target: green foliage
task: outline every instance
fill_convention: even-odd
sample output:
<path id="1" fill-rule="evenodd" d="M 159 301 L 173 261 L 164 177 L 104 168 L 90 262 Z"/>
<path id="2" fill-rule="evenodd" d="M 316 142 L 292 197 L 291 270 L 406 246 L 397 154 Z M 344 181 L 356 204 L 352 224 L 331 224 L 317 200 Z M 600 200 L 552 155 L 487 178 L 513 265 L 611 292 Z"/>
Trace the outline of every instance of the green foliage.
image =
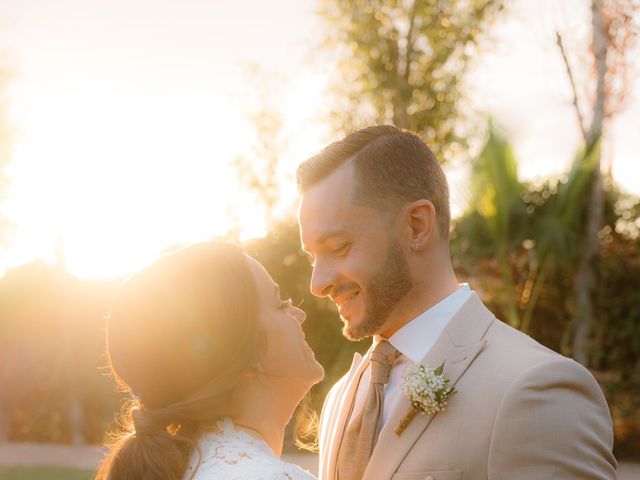
<path id="1" fill-rule="evenodd" d="M 514 281 L 511 270 L 509 254 L 510 250 L 522 244 L 525 234 L 527 211 L 522 199 L 523 186 L 518 179 L 517 164 L 510 146 L 491 128 L 485 146 L 473 164 L 470 181 L 472 194 L 474 200 L 469 212 L 469 221 L 462 220 L 458 225 L 460 237 L 468 237 L 479 253 L 494 255 L 498 263 L 506 289 L 512 293 L 515 289 Z M 521 323 L 515 296 L 508 293 L 504 297 L 506 319 L 510 325 L 517 327 Z"/>
<path id="2" fill-rule="evenodd" d="M 503 2 L 499 0 L 355 0 L 322 0 L 320 11 L 326 25 L 324 47 L 336 53 L 338 70 L 333 89 L 336 102 L 332 115 L 336 130 L 345 132 L 375 123 L 390 123 L 418 132 L 443 162 L 455 157 L 465 148 L 465 141 L 456 130 L 464 116 L 461 108 L 462 92 L 462 79 L 481 36 L 502 9 Z"/>
<path id="3" fill-rule="evenodd" d="M 484 221 L 487 231 L 486 233 L 491 240 L 493 245 L 505 250 L 511 246 L 520 244 L 524 238 L 527 216 L 526 208 L 522 200 L 524 185 L 518 180 L 517 162 L 509 144 L 491 129 L 488 140 L 484 148 L 473 165 L 471 177 L 471 189 L 474 200 L 474 210 Z"/>
<path id="4" fill-rule="evenodd" d="M 640 277 L 640 242 L 613 234 L 605 239 L 599 271 L 598 271 L 601 287 L 596 294 L 597 315 L 598 321 L 597 333 L 599 347 L 594 356 L 594 363 L 600 368 L 607 370 L 619 370 L 622 380 L 640 382 L 640 291 L 637 287 L 637 282 Z"/>
<path id="5" fill-rule="evenodd" d="M 594 170 L 599 165 L 598 160 L 600 153 L 600 140 L 598 136 L 593 142 L 577 155 L 573 162 L 568 176 L 547 199 L 534 217 L 537 221 L 534 234 L 539 256 L 545 259 L 549 256 L 553 256 L 555 261 L 563 263 L 574 263 L 580 250 L 582 230 L 584 223 L 586 211 L 586 199 L 589 193 L 590 183 Z"/>
<path id="6" fill-rule="evenodd" d="M 519 181 L 516 160 L 509 144 L 490 128 L 488 139 L 483 149 L 473 163 L 470 181 L 473 200 L 466 214 L 456 222 L 454 250 L 461 259 L 472 265 L 487 257 L 492 258 L 501 276 L 501 291 L 496 293 L 505 319 L 509 324 L 526 332 L 530 331 L 534 312 L 546 279 L 552 269 L 564 268 L 565 272 L 574 268 L 581 248 L 581 233 L 586 207 L 585 201 L 599 153 L 599 138 L 577 155 L 566 179 L 558 183 L 547 182 L 539 191 Z"/>

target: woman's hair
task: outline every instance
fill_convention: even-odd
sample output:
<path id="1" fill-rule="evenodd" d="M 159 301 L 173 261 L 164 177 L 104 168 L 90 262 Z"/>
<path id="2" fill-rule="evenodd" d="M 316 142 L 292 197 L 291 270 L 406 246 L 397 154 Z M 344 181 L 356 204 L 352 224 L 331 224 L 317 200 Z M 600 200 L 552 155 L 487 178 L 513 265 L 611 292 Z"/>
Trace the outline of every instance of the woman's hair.
<path id="1" fill-rule="evenodd" d="M 264 337 L 259 324 L 256 285 L 246 257 L 237 246 L 213 242 L 194 245 L 162 257 L 152 265 L 127 279 L 117 293 L 108 318 L 107 335 L 107 350 L 111 369 L 120 386 L 131 393 L 132 399 L 124 407 L 110 452 L 97 471 L 97 480 L 182 479 L 201 431 L 221 418 L 235 415 L 229 398 L 242 374 L 250 368 L 260 354 Z"/>

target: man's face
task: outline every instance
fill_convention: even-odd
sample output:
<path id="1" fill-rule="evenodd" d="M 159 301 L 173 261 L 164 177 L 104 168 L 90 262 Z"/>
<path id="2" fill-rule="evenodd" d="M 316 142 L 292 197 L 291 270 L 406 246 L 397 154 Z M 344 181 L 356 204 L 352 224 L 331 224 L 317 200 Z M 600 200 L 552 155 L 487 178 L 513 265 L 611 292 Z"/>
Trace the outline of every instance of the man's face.
<path id="1" fill-rule="evenodd" d="M 349 339 L 358 340 L 380 332 L 398 304 L 413 287 L 408 264 L 395 230 L 395 221 L 380 210 L 355 204 L 353 200 L 354 182 L 354 167 L 348 162 L 328 177 L 307 190 L 302 197 L 299 208 L 299 222 L 302 247 L 313 260 L 313 272 L 310 289 L 314 295 L 321 297 L 329 296 L 338 307 L 340 316 L 344 323 L 343 333 Z"/>

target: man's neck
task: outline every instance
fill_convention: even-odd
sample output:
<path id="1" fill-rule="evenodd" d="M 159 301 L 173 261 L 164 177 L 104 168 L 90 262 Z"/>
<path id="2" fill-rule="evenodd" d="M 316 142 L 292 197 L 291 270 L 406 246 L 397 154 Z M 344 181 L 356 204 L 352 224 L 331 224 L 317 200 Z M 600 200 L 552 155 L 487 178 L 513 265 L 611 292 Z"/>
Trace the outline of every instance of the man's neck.
<path id="1" fill-rule="evenodd" d="M 379 333 L 383 338 L 388 338 L 408 323 L 456 291 L 460 286 L 452 269 L 446 275 L 438 276 L 438 283 L 417 282 L 411 292 L 408 293 L 404 301 L 396 307 L 389 318 L 385 323 Z"/>

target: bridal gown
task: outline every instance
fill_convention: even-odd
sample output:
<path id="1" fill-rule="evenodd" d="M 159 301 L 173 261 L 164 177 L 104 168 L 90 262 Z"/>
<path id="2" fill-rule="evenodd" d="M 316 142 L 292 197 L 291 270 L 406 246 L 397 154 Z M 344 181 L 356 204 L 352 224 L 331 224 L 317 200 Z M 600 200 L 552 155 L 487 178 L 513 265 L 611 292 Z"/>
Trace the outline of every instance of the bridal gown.
<path id="1" fill-rule="evenodd" d="M 201 463 L 198 467 L 199 457 L 197 451 L 193 454 L 188 468 L 182 480 L 189 480 L 195 468 L 197 471 L 192 480 L 317 480 L 314 476 L 297 466 L 283 461 L 277 457 L 265 442 L 254 437 L 243 431 L 236 430 L 230 419 L 226 419 L 218 423 L 218 431 L 207 434 L 199 440 L 198 444 L 202 453 Z"/>

